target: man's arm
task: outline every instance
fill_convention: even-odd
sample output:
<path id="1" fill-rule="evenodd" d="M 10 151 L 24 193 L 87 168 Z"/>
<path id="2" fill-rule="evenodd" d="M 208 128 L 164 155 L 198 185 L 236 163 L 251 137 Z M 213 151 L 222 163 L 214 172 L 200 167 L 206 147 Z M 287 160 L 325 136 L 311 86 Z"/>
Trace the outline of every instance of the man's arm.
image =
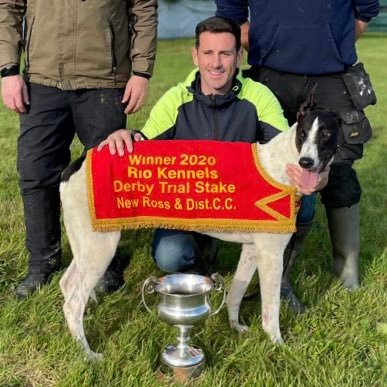
<path id="1" fill-rule="evenodd" d="M 148 92 L 149 77 L 152 77 L 156 51 L 157 37 L 157 0 L 151 0 L 143 1 L 135 0 L 132 6 L 129 10 L 129 14 L 131 26 L 132 42 L 131 49 L 132 71 L 134 75 L 130 78 L 127 84 L 122 102 L 127 104 L 125 113 L 133 113 L 137 111 L 144 105 Z"/>
<path id="2" fill-rule="evenodd" d="M 239 25 L 241 25 L 248 20 L 249 11 L 248 6 L 248 0 L 215 0 L 216 8 L 216 16 L 227 18 L 233 21 Z"/>
<path id="3" fill-rule="evenodd" d="M 22 45 L 22 26 L 26 5 L 26 0 L 14 0 L 10 1 L 1 1 L 0 4 L 0 70 L 3 70 L 4 68 L 20 64 L 20 56 Z"/>
<path id="4" fill-rule="evenodd" d="M 355 20 L 355 35 L 356 41 L 361 37 L 366 30 L 368 26 L 368 23 L 360 20 Z"/>
<path id="5" fill-rule="evenodd" d="M 28 95 L 26 86 L 22 78 L 19 74 L 20 56 L 22 45 L 22 28 L 23 18 L 25 13 L 26 1 L 19 0 L 3 1 L 0 4 L 0 56 L 1 90 L 2 98 L 5 106 L 10 109 L 21 114 L 25 112 L 25 105 L 29 103 Z"/>
<path id="6" fill-rule="evenodd" d="M 242 45 L 248 52 L 249 48 L 248 32 L 249 30 L 248 14 L 249 16 L 248 1 L 246 0 L 215 0 L 216 6 L 216 16 L 224 17 L 229 19 L 240 25 L 241 29 L 241 39 Z"/>
<path id="7" fill-rule="evenodd" d="M 111 134 L 102 142 L 98 146 L 97 151 L 101 150 L 104 146 L 108 146 L 111 155 L 117 154 L 122 157 L 125 153 L 125 149 L 131 154 L 134 150 L 134 142 L 138 142 L 144 140 L 144 138 L 140 132 L 132 133 L 129 131 L 124 129 L 120 129 Z M 286 172 L 290 179 L 291 184 L 296 187 L 299 193 L 305 195 L 309 195 L 324 188 L 328 181 L 329 167 L 320 172 L 315 187 L 305 187 L 302 185 L 303 179 L 302 180 L 303 169 L 298 165 L 293 165 L 289 164 L 287 167 Z"/>
<path id="8" fill-rule="evenodd" d="M 380 7 L 379 0 L 354 0 L 353 3 L 356 20 L 357 19 L 367 23 L 373 18 L 377 16 L 380 10 Z"/>
<path id="9" fill-rule="evenodd" d="M 4 105 L 9 109 L 17 113 L 26 113 L 26 105 L 29 105 L 29 98 L 28 94 L 27 87 L 23 79 L 20 75 L 15 75 L 11 76 L 2 77 L 1 82 L 1 92 Z"/>
<path id="10" fill-rule="evenodd" d="M 244 49 L 248 52 L 249 50 L 249 29 L 250 25 L 248 21 L 247 21 L 240 26 L 241 30 L 241 42 Z"/>
<path id="11" fill-rule="evenodd" d="M 130 154 L 134 150 L 133 143 L 141 140 L 159 138 L 163 137 L 168 138 L 168 134 L 173 131 L 177 117 L 177 114 L 179 101 L 176 95 L 178 89 L 176 86 L 165 93 L 151 110 L 149 117 L 141 132 L 136 132 L 134 133 L 124 129 L 117 130 L 108 136 L 107 139 L 100 143 L 97 150 L 101 150 L 104 146 L 108 146 L 111 154 L 114 155 L 118 152 L 118 155 L 123 156 L 125 147 Z"/>
<path id="12" fill-rule="evenodd" d="M 140 132 L 136 131 L 137 132 L 132 132 L 128 130 L 124 129 L 120 129 L 110 134 L 104 141 L 103 141 L 98 145 L 97 150 L 100 151 L 104 146 L 108 146 L 111 155 L 115 155 L 117 152 L 120 157 L 124 156 L 125 150 L 124 152 L 125 147 L 130 154 L 134 151 L 133 142 L 137 142 L 141 141 L 145 139 Z"/>
<path id="13" fill-rule="evenodd" d="M 177 119 L 180 104 L 178 86 L 176 86 L 167 91 L 158 101 L 152 109 L 150 113 L 149 117 L 141 131 L 148 139 L 172 139 L 174 135 L 175 126 Z"/>
<path id="14" fill-rule="evenodd" d="M 260 83 L 249 80 L 248 91 L 246 96 L 249 101 L 255 105 L 256 110 L 260 124 L 260 128 L 261 132 L 260 141 L 266 142 L 273 138 L 278 132 L 287 130 L 289 127 L 288 123 L 284 116 L 281 106 L 278 100 L 268 87 Z"/>
<path id="15" fill-rule="evenodd" d="M 378 0 L 355 0 L 354 3 L 355 19 L 356 17 L 355 24 L 355 31 L 356 39 L 357 41 L 365 31 L 368 25 L 369 21 L 373 18 L 377 16 L 380 10 L 380 5 Z"/>

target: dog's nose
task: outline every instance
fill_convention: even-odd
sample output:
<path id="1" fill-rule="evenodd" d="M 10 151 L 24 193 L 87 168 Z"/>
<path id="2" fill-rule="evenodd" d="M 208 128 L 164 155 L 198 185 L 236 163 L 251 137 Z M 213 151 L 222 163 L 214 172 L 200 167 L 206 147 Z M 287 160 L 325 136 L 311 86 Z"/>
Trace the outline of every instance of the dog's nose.
<path id="1" fill-rule="evenodd" d="M 301 157 L 299 160 L 299 164 L 302 168 L 306 169 L 310 169 L 313 165 L 314 164 L 314 160 L 312 158 L 306 157 Z"/>

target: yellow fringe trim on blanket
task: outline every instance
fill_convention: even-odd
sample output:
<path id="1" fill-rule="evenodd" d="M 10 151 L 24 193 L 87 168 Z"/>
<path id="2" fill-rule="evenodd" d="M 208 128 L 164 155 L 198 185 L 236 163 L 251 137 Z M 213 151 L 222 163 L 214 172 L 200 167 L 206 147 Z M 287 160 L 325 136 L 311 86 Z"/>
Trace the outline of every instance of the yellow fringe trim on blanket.
<path id="1" fill-rule="evenodd" d="M 92 221 L 93 225 L 93 230 L 102 232 L 113 231 L 124 229 L 155 228 L 177 229 L 186 231 L 221 232 L 239 232 L 252 233 L 256 232 L 277 233 L 292 233 L 296 231 L 294 222 L 290 221 L 278 224 L 278 221 L 259 221 L 259 225 L 256 221 L 245 220 L 243 221 L 231 219 L 189 219 L 148 217 L 137 217 L 135 218 L 123 218 L 112 220 L 108 219 L 102 220 L 98 220 L 98 224 Z"/>

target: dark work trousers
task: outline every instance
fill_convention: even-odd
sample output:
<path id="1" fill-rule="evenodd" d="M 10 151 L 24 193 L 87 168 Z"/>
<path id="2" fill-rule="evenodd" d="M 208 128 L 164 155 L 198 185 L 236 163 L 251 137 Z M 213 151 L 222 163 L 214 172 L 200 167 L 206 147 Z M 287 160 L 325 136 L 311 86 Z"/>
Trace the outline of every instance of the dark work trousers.
<path id="1" fill-rule="evenodd" d="M 331 167 L 328 185 L 320 192 L 323 204 L 328 208 L 335 208 L 351 206 L 359 202 L 361 195 L 361 188 L 355 171 L 352 166 L 355 160 L 360 159 L 363 154 L 363 144 L 370 136 L 371 127 L 363 111 L 356 109 L 348 92 L 341 74 L 334 74 L 319 76 L 307 76 L 280 72 L 265 68 L 258 68 L 254 67 L 244 72 L 247 76 L 266 85 L 277 97 L 284 111 L 285 116 L 291 126 L 296 120 L 297 112 L 300 106 L 306 99 L 312 88 L 317 85 L 314 94 L 317 109 L 327 109 L 332 110 L 339 114 L 342 119 L 342 125 L 340 129 L 338 149 Z"/>
<path id="2" fill-rule="evenodd" d="M 76 133 L 86 150 L 96 146 L 112 132 L 126 126 L 126 117 L 124 113 L 124 107 L 121 102 L 124 89 L 96 89 L 69 91 L 65 91 L 52 87 L 35 84 L 29 84 L 30 105 L 27 114 L 20 114 L 20 135 L 18 141 L 18 156 L 17 165 L 20 178 L 20 188 L 24 206 L 24 214 L 26 230 L 26 246 L 29 252 L 29 270 L 33 273 L 49 273 L 59 268 L 61 255 L 60 207 L 59 186 L 62 172 L 71 160 L 70 145 Z"/>

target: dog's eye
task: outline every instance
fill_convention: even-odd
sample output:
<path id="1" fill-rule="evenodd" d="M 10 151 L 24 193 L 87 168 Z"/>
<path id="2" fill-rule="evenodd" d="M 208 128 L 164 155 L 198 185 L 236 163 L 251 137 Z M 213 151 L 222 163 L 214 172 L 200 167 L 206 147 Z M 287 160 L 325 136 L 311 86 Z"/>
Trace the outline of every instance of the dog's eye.
<path id="1" fill-rule="evenodd" d="M 301 139 L 305 139 L 307 135 L 306 131 L 304 130 L 302 130 L 300 134 L 301 138 Z"/>
<path id="2" fill-rule="evenodd" d="M 331 132 L 329 130 L 325 129 L 323 131 L 322 129 L 322 134 L 323 138 L 327 139 L 331 136 Z"/>

